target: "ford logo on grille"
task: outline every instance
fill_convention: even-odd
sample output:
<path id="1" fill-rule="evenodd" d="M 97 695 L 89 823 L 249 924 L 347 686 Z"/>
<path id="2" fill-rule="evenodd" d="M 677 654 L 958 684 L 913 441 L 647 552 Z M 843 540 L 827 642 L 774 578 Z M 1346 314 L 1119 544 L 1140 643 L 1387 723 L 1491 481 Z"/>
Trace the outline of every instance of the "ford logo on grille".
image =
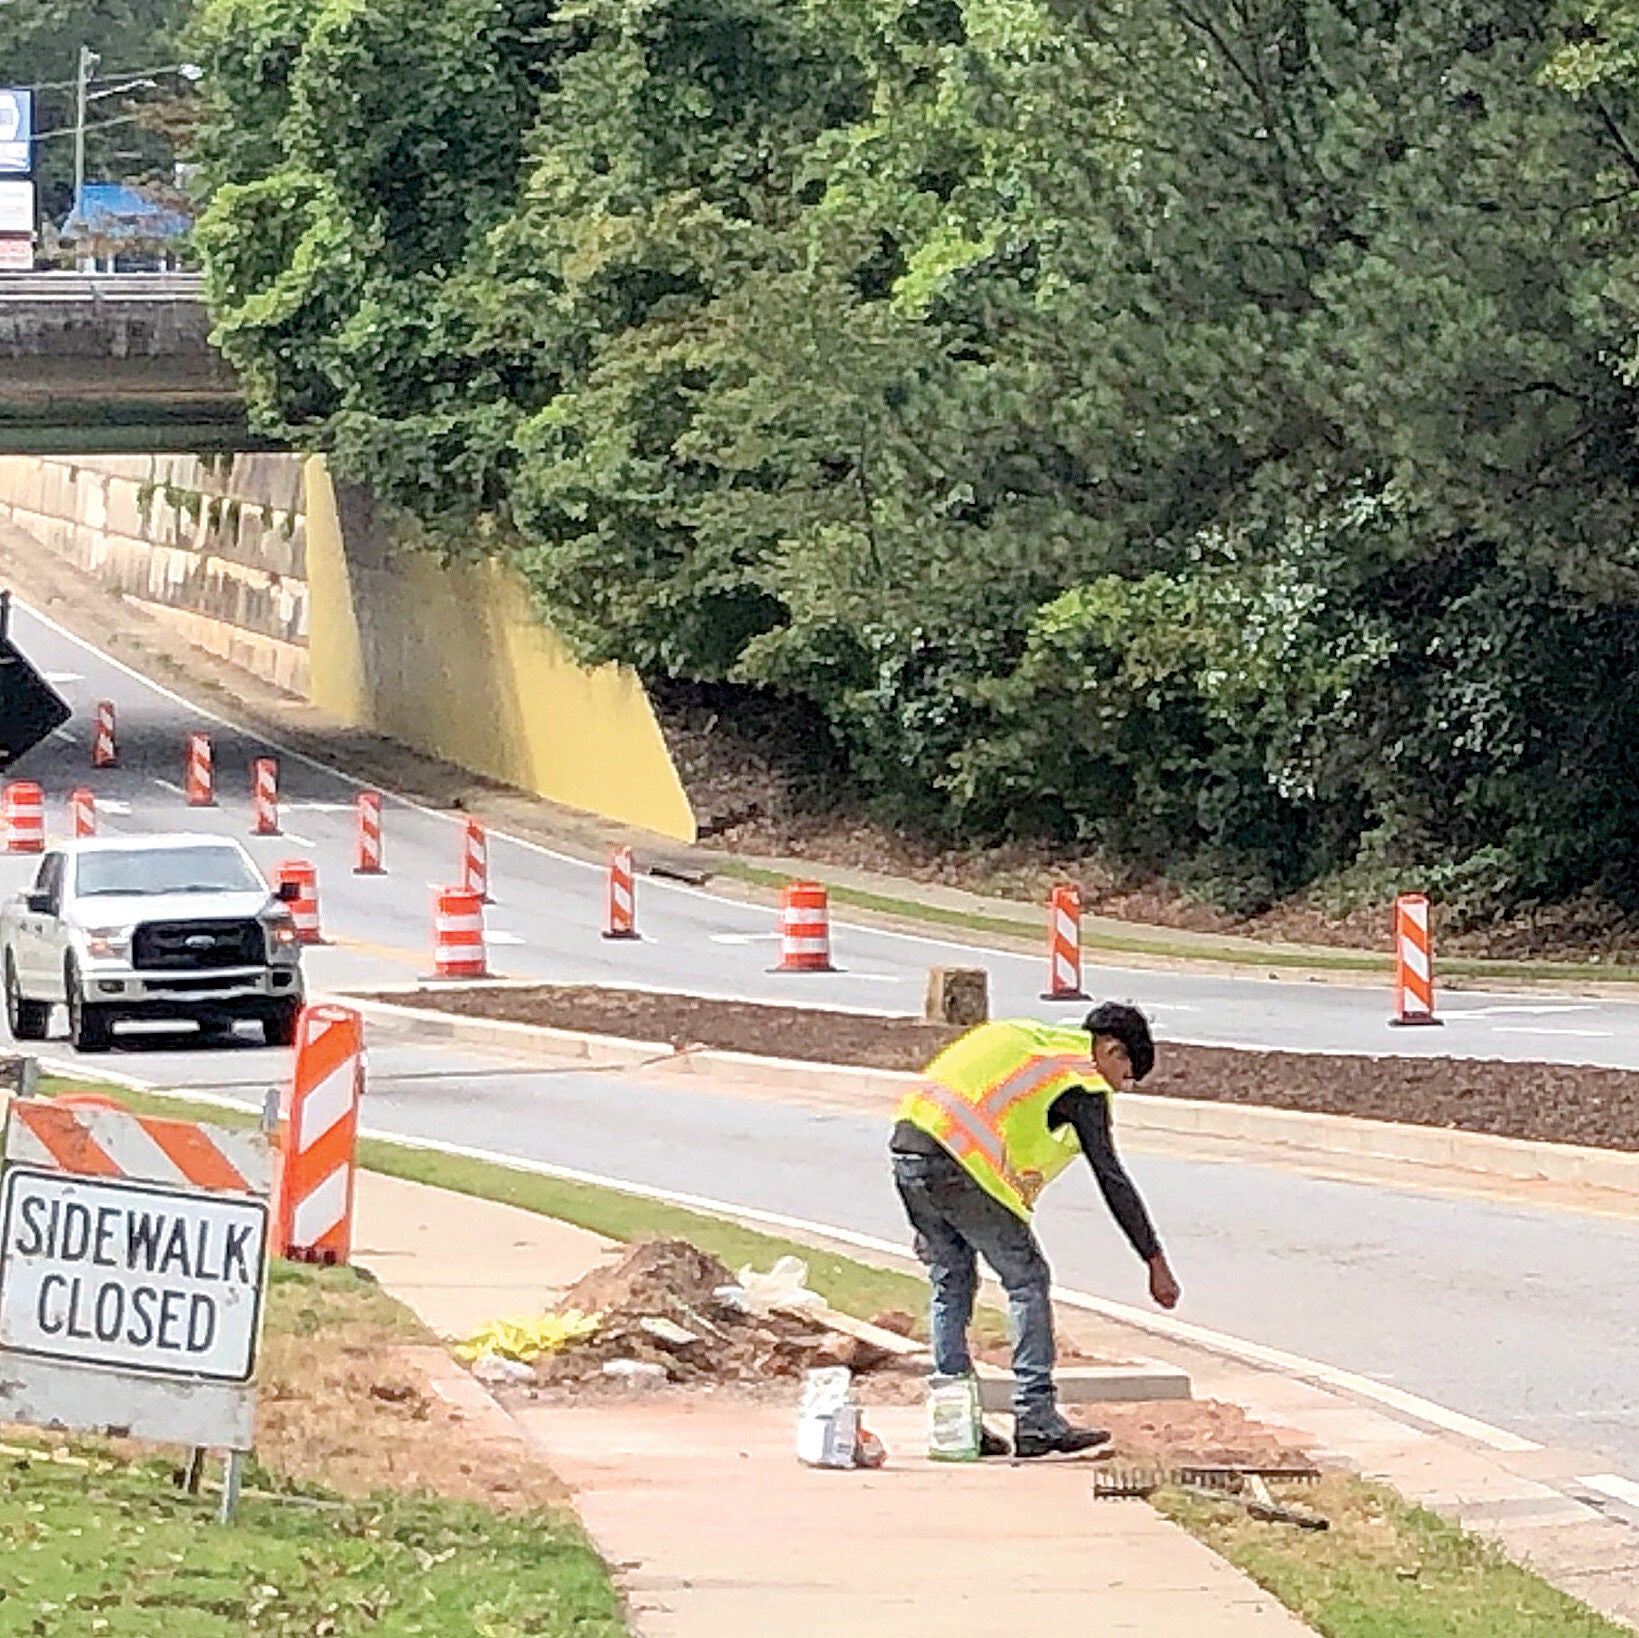
<path id="1" fill-rule="evenodd" d="M 185 948 L 196 951 L 207 951 L 215 948 L 216 942 L 214 935 L 208 934 L 196 934 L 187 937 L 184 941 Z"/>

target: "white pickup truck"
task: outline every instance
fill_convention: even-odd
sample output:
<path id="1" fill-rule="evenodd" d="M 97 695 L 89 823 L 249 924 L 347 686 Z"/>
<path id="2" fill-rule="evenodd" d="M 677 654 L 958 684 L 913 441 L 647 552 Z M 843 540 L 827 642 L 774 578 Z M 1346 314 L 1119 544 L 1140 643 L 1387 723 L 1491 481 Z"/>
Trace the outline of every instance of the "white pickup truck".
<path id="1" fill-rule="evenodd" d="M 32 887 L 0 907 L 0 949 L 8 1024 L 14 1040 L 44 1040 L 55 1004 L 67 1004 L 70 1043 L 81 1052 L 107 1050 L 115 1021 L 150 1018 L 196 1020 L 206 1037 L 225 1037 L 237 1019 L 259 1020 L 268 1045 L 291 1045 L 304 995 L 299 936 L 286 903 L 268 885 L 242 846 L 221 837 L 182 834 L 81 840 L 55 847 L 44 856 Z"/>

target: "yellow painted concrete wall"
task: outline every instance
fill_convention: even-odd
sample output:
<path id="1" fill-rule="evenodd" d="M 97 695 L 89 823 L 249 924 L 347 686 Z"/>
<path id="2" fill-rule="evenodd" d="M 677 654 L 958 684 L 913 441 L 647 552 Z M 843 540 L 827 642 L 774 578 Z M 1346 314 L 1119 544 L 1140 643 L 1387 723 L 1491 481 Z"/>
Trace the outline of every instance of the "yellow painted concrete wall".
<path id="1" fill-rule="evenodd" d="M 350 725 L 371 728 L 399 742 L 556 801 L 689 842 L 696 838 L 695 820 L 639 677 L 623 667 L 579 667 L 535 614 L 523 582 L 513 571 L 493 562 L 445 566 L 428 554 L 344 538 L 341 509 L 322 457 L 307 463 L 307 557 L 310 695 L 314 702 Z"/>

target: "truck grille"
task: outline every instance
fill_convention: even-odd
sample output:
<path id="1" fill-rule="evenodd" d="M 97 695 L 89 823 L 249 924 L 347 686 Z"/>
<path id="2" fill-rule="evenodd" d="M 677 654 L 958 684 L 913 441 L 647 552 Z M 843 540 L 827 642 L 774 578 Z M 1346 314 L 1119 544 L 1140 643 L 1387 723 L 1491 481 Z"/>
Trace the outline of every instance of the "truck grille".
<path id="1" fill-rule="evenodd" d="M 132 967 L 141 970 L 197 970 L 266 964 L 266 951 L 261 926 L 254 920 L 146 923 L 135 930 L 132 947 Z"/>

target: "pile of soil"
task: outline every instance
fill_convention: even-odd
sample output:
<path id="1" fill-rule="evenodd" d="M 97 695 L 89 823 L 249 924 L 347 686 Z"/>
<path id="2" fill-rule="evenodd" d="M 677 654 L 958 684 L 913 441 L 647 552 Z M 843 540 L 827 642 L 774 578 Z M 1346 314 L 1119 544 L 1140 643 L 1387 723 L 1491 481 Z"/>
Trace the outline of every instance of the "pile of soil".
<path id="1" fill-rule="evenodd" d="M 1570 1065 L 1433 1058 L 1320 1055 L 1161 1043 L 1156 1068 L 1141 1087 L 1144 1094 L 1275 1107 L 1639 1152 L 1639 1072 Z M 595 987 L 545 986 L 397 994 L 379 998 L 439 1011 L 812 1061 L 903 1071 L 917 1070 L 961 1030 L 908 1018 L 893 1018 Z"/>
<path id="2" fill-rule="evenodd" d="M 1110 1461 L 1136 1467 L 1301 1467 L 1311 1464 L 1311 1453 L 1291 1436 L 1251 1419 L 1242 1408 L 1212 1399 L 1067 1407 L 1070 1419 L 1107 1428 L 1112 1433 Z"/>
<path id="3" fill-rule="evenodd" d="M 661 1366 L 669 1383 L 689 1385 L 761 1385 L 791 1381 L 816 1365 L 846 1364 L 860 1373 L 891 1369 L 895 1360 L 885 1352 L 834 1333 L 796 1314 L 748 1315 L 714 1293 L 735 1283 L 735 1276 L 717 1259 L 681 1239 L 637 1242 L 614 1264 L 591 1271 L 565 1294 L 558 1309 L 603 1316 L 596 1334 L 537 1361 L 537 1380 L 544 1387 L 604 1387 L 621 1392 L 627 1384 L 605 1375 L 604 1365 L 620 1359 Z"/>

